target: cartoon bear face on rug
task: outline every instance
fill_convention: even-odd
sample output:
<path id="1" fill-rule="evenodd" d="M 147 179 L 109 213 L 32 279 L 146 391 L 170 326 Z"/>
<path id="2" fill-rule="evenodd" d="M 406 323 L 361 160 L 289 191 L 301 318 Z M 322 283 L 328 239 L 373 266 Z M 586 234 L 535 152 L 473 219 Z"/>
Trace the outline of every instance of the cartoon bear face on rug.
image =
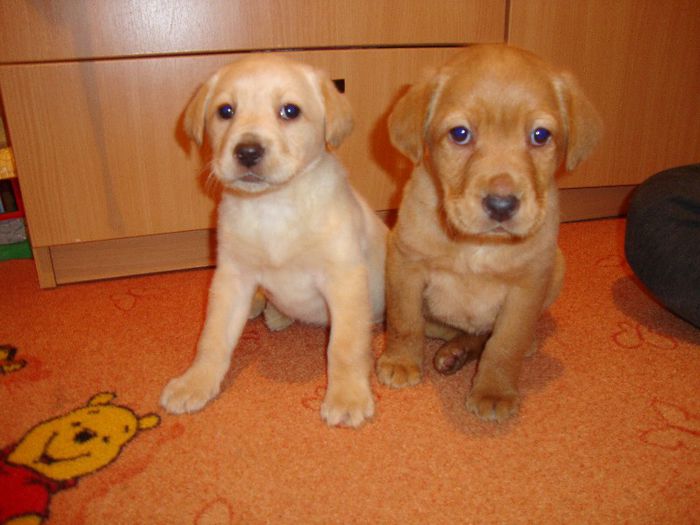
<path id="1" fill-rule="evenodd" d="M 59 417 L 41 423 L 28 432 L 8 458 L 11 463 L 27 466 L 52 479 L 59 480 L 73 479 L 95 471 L 109 464 L 117 457 L 123 446 L 135 436 L 138 430 L 148 429 L 157 425 L 159 421 L 158 415 L 150 415 L 139 418 L 128 408 L 110 404 L 114 394 L 104 393 L 91 398 L 87 407 L 78 409 Z"/>
<path id="2" fill-rule="evenodd" d="M 60 490 L 74 486 L 78 478 L 96 471 L 112 463 L 118 456 L 123 447 L 135 437 L 139 431 L 152 428 L 159 424 L 160 418 L 153 414 L 139 417 L 129 408 L 111 404 L 115 396 L 111 393 L 101 393 L 90 399 L 87 406 L 76 409 L 64 415 L 40 423 L 27 432 L 17 444 L 4 450 L 0 456 L 0 511 L 0 523 L 9 523 L 18 518 L 36 518 L 35 523 L 48 516 L 49 496 Z"/>

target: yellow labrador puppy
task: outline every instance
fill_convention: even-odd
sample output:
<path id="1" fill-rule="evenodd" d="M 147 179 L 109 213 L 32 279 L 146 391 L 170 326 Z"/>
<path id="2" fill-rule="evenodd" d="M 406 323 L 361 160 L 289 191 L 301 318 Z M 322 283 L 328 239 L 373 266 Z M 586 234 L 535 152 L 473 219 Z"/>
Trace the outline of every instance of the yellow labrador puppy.
<path id="1" fill-rule="evenodd" d="M 443 373 L 454 373 L 469 359 L 482 355 L 466 406 L 480 418 L 501 421 L 512 415 L 518 407 L 517 381 L 523 356 L 534 348 L 535 327 L 540 314 L 557 296 L 563 279 L 564 261 L 557 247 L 559 212 L 555 174 L 563 164 L 569 171 L 587 156 L 599 138 L 601 126 L 596 112 L 570 75 L 554 70 L 532 54 L 503 45 L 485 45 L 466 48 L 431 77 L 415 84 L 398 102 L 389 119 L 391 142 L 416 165 L 405 191 L 396 226 L 389 239 L 387 269 L 387 349 L 376 364 L 380 381 L 395 388 L 419 383 L 422 372 L 423 337 L 425 333 L 448 340 L 435 356 L 434 365 Z"/>
<path id="2" fill-rule="evenodd" d="M 383 318 L 386 227 L 348 183 L 346 172 L 326 146 L 337 147 L 352 129 L 350 104 L 335 88 L 331 80 L 312 67 L 273 55 L 252 55 L 218 71 L 202 86 L 186 110 L 185 127 L 192 138 L 201 145 L 206 130 L 213 152 L 212 172 L 224 188 L 218 214 L 218 246 L 217 265 L 210 292 L 208 310 L 194 362 L 183 375 L 174 379 L 165 387 L 160 403 L 170 412 L 181 413 L 199 410 L 218 393 L 234 349 L 245 324 L 256 288 L 262 288 L 276 315 L 266 318 L 276 328 L 285 327 L 287 317 L 315 324 L 331 324 L 328 348 L 327 390 L 320 414 L 329 425 L 345 424 L 356 427 L 373 415 L 374 403 L 369 380 L 371 365 L 370 324 Z"/>

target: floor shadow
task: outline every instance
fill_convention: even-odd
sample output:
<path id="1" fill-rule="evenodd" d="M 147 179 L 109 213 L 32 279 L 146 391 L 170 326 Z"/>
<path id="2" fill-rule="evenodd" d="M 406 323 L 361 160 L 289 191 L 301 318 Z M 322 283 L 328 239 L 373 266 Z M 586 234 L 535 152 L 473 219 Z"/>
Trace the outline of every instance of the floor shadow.
<path id="1" fill-rule="evenodd" d="M 673 313 L 660 303 L 637 277 L 627 262 L 625 252 L 626 221 L 621 220 L 616 223 L 615 234 L 615 255 L 618 260 L 612 263 L 623 272 L 623 276 L 617 279 L 612 285 L 612 294 L 615 305 L 622 314 L 642 325 L 655 331 L 695 345 L 700 345 L 700 330 L 691 324 Z"/>
<path id="2" fill-rule="evenodd" d="M 377 120 L 370 134 L 371 157 L 391 178 L 394 183 L 394 190 L 389 199 L 388 208 L 393 210 L 399 207 L 404 187 L 410 176 L 414 167 L 411 161 L 400 153 L 392 144 L 389 136 L 388 119 L 396 103 L 406 92 L 410 86 L 406 85 L 395 95 L 388 108 Z"/>
<path id="3" fill-rule="evenodd" d="M 467 363 L 463 369 L 451 376 L 440 375 L 433 367 L 432 362 L 434 354 L 441 345 L 442 341 L 430 340 L 427 345 L 424 367 L 426 379 L 432 384 L 438 393 L 446 419 L 452 426 L 463 434 L 473 438 L 497 438 L 511 434 L 522 418 L 519 414 L 504 423 L 483 422 L 465 408 L 465 403 L 478 367 L 478 362 Z M 518 386 L 521 397 L 521 407 L 528 404 L 533 394 L 541 391 L 564 374 L 564 366 L 561 361 L 541 351 L 545 342 L 556 333 L 556 321 L 547 311 L 538 323 L 537 330 L 538 351 L 532 356 L 525 359 Z"/>
<path id="4" fill-rule="evenodd" d="M 612 286 L 613 301 L 620 312 L 629 318 L 646 327 L 656 332 L 670 336 L 678 340 L 700 346 L 700 330 L 676 315 L 666 308 L 648 291 L 644 285 L 630 270 L 629 274 L 616 280 Z"/>
<path id="5" fill-rule="evenodd" d="M 253 367 L 265 378 L 275 382 L 292 384 L 307 383 L 325 377 L 326 363 L 326 349 L 328 341 L 328 329 L 324 327 L 312 327 L 298 322 L 281 332 L 272 332 L 266 327 L 261 317 L 248 321 L 234 352 L 229 370 L 222 384 L 222 392 L 230 387 L 243 370 Z"/>

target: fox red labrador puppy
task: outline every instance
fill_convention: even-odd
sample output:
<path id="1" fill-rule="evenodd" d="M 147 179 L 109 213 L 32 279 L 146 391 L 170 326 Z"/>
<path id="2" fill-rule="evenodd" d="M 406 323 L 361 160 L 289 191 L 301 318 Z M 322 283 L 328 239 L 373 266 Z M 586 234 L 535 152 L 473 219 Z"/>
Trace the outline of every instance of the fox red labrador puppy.
<path id="1" fill-rule="evenodd" d="M 545 308 L 556 298 L 563 280 L 564 260 L 557 246 L 559 212 L 555 174 L 563 167 L 570 171 L 589 155 L 601 134 L 600 118 L 572 76 L 551 67 L 531 53 L 503 45 L 480 45 L 466 48 L 434 74 L 414 85 L 397 103 L 389 119 L 391 142 L 416 165 L 405 189 L 397 223 L 388 240 L 387 271 L 387 348 L 376 364 L 380 382 L 395 387 L 414 385 L 421 380 L 425 333 L 448 340 L 435 356 L 434 364 L 443 374 L 457 371 L 469 358 L 481 357 L 466 407 L 482 419 L 503 421 L 518 410 L 517 382 L 524 355 L 534 350 L 536 322 Z"/>

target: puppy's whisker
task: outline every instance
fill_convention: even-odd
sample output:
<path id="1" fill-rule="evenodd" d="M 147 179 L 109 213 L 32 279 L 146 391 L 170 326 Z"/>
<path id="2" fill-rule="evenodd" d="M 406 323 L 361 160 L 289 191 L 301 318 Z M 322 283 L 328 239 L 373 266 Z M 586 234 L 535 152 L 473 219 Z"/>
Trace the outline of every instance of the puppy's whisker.
<path id="1" fill-rule="evenodd" d="M 221 182 L 215 174 L 213 170 L 213 163 L 209 161 L 200 173 L 200 177 L 201 176 L 206 173 L 206 178 L 204 182 L 204 189 L 207 194 L 212 195 L 216 193 L 223 187 Z"/>

